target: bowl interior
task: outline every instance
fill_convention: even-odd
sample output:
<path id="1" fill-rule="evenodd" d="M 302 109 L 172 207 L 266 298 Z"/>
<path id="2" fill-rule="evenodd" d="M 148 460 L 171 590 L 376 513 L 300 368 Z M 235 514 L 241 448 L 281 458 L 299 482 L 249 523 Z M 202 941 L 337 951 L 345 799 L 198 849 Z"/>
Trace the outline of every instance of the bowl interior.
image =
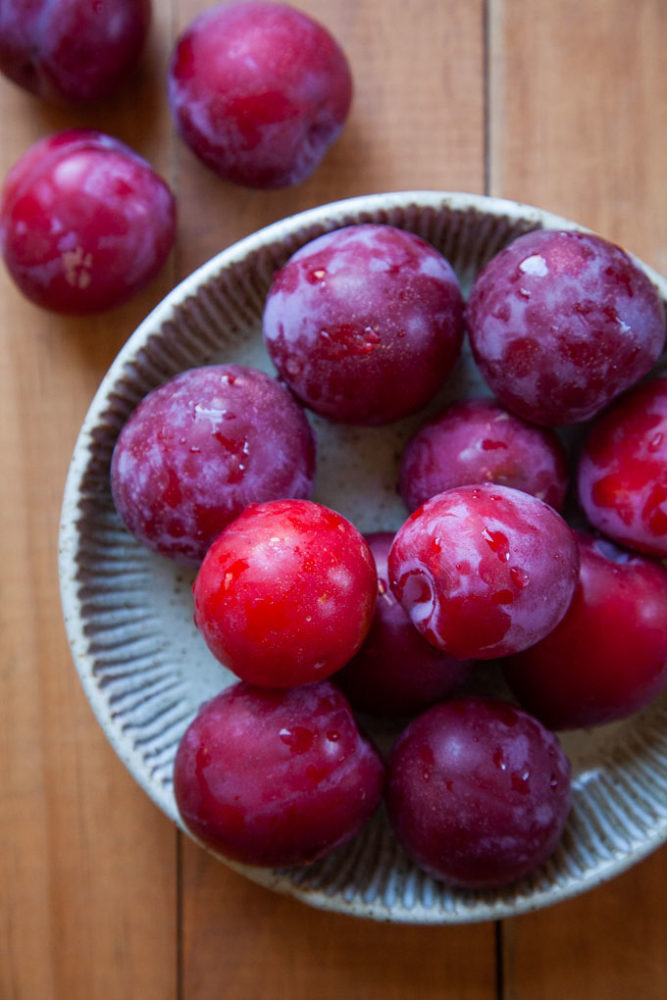
<path id="1" fill-rule="evenodd" d="M 579 228 L 573 223 L 526 206 L 480 196 L 411 192 L 359 198 L 315 209 L 271 226 L 223 251 L 173 290 L 129 339 L 108 372 L 90 408 L 76 445 L 63 501 L 60 541 L 60 576 L 65 621 L 76 667 L 95 713 L 113 747 L 138 782 L 168 816 L 182 828 L 172 793 L 172 764 L 179 738 L 201 704 L 236 678 L 214 660 L 194 626 L 191 587 L 195 574 L 143 549 L 129 536 L 113 507 L 109 484 L 110 457 L 120 428 L 145 393 L 187 367 L 217 362 L 235 362 L 273 371 L 261 339 L 261 310 L 274 272 L 299 247 L 324 231 L 359 222 L 381 222 L 411 230 L 435 245 L 455 267 L 465 294 L 479 268 L 517 235 L 538 227 Z M 428 923 L 454 923 L 510 916 L 562 900 L 622 871 L 667 840 L 667 699 L 662 697 L 643 712 L 623 722 L 561 736 L 573 765 L 573 807 L 560 847 L 546 865 L 522 881 L 502 890 L 469 893 L 438 883 L 415 868 L 397 844 L 381 811 L 357 838 L 314 866 L 286 872 L 232 865 L 252 879 L 318 906 L 375 919 Z M 454 374 L 427 410 L 384 428 L 343 427 L 309 415 L 318 439 L 318 467 L 314 498 L 342 512 L 363 531 L 396 530 L 407 515 L 396 492 L 397 467 L 403 444 L 427 415 L 451 398 L 488 393 L 466 348 Z M 388 745 L 397 733 L 395 727 L 368 720 L 362 722 L 380 745 Z M 492 668 L 479 674 L 480 689 L 497 691 L 497 680 Z M 643 265 L 663 296 L 667 300 L 667 282 Z"/>

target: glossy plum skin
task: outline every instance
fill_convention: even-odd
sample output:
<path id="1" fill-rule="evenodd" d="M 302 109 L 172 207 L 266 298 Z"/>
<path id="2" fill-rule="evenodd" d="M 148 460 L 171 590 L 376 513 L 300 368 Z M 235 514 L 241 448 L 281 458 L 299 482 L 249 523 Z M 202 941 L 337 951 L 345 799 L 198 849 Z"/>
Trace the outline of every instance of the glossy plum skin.
<path id="1" fill-rule="evenodd" d="M 233 364 L 207 366 L 184 371 L 147 395 L 129 417 L 120 434 L 112 456 L 111 481 L 114 503 L 128 529 L 143 545 L 184 565 L 198 566 L 216 535 L 250 503 L 286 497 L 310 498 L 315 470 L 315 439 L 303 412 L 284 387 L 260 370 Z"/>
<path id="2" fill-rule="evenodd" d="M 282 378 L 304 404 L 324 416 L 337 421 L 354 424 L 382 424 L 400 418 L 422 407 L 444 383 L 459 354 L 463 333 L 463 302 L 455 272 L 441 254 L 417 236 L 387 225 L 362 224 L 343 228 L 317 238 L 298 250 L 275 276 L 264 307 L 263 328 L 266 347 Z"/>
<path id="3" fill-rule="evenodd" d="M 494 485 L 457 487 L 431 498 L 413 513 L 398 531 L 389 555 L 390 586 L 415 626 L 428 641 L 460 659 L 488 659 L 520 651 L 546 635 L 564 617 L 578 579 L 578 550 L 575 535 L 560 515 L 544 502 L 520 490 Z"/>
<path id="4" fill-rule="evenodd" d="M 594 235 L 570 231 L 545 230 L 522 235 L 493 258 L 476 277 L 468 302 L 467 318 L 473 355 L 486 381 L 501 403 L 523 418 L 539 425 L 570 424 L 590 419 L 619 394 L 647 373 L 660 355 L 665 339 L 665 312 L 654 285 L 622 249 Z"/>
<path id="5" fill-rule="evenodd" d="M 309 864 L 348 840 L 366 823 L 381 801 L 385 767 L 375 748 L 360 733 L 347 700 L 327 681 L 283 691 L 269 690 L 238 682 L 204 705 L 181 739 L 174 764 L 174 793 L 185 826 L 204 844 L 239 863 L 262 866 L 287 866 Z"/>
<path id="6" fill-rule="evenodd" d="M 472 665 L 469 661 L 460 661 L 439 650 L 422 638 L 392 593 L 389 585 L 387 559 L 395 535 L 391 532 L 376 532 L 365 536 L 374 558 L 378 576 L 378 594 L 373 622 L 367 637 L 359 651 L 334 678 L 355 708 L 380 716 L 397 717 L 417 712 L 452 694 L 469 676 Z"/>
<path id="7" fill-rule="evenodd" d="M 399 477 L 399 493 L 411 513 L 426 500 L 445 490 L 463 485 L 490 482 L 519 489 L 538 497 L 557 510 L 562 510 L 568 483 L 567 459 L 562 443 L 553 430 L 528 424 L 493 400 L 479 398 L 455 402 L 420 428 L 407 445 L 402 456 Z"/>
<path id="8" fill-rule="evenodd" d="M 555 735 L 528 714 L 504 702 L 469 697 L 438 704 L 411 722 L 400 736 L 389 757 L 386 796 L 389 819 L 404 849 L 421 868 L 437 879 L 465 888 L 490 888 L 511 883 L 537 868 L 553 853 L 561 836 L 570 806 L 570 764 Z"/>
<path id="9" fill-rule="evenodd" d="M 97 101 L 107 97 L 123 85 L 137 66 L 145 46 L 151 20 L 151 0 L 104 0 L 98 3 L 87 0 L 4 0 L 0 6 L 0 71 L 19 86 L 53 103 L 68 104 Z"/>
<path id="10" fill-rule="evenodd" d="M 550 728 L 559 730 L 598 725 L 624 718 L 649 704 L 667 684 L 667 570 L 659 564 L 641 556 L 622 551 L 609 542 L 586 535 L 580 535 L 580 580 L 566 615 L 551 633 L 532 647 L 505 661 L 504 672 L 509 685 L 522 706 Z"/>
<path id="11" fill-rule="evenodd" d="M 203 162 L 229 182 L 253 188 L 279 188 L 300 183 L 315 170 L 330 145 L 339 137 L 348 116 L 352 97 L 352 79 L 345 53 L 327 30 L 306 14 L 285 4 L 260 2 L 218 3 L 195 18 L 178 40 L 168 71 L 168 98 L 174 120 L 183 139 Z"/>
<path id="12" fill-rule="evenodd" d="M 598 418 L 590 429 L 581 453 L 577 477 L 579 500 L 590 523 L 601 532 L 619 543 L 648 554 L 667 558 L 667 376 L 649 380 L 623 396 Z"/>
<path id="13" fill-rule="evenodd" d="M 9 272 L 19 288 L 32 302 L 46 309 L 65 314 L 89 314 L 103 312 L 130 299 L 159 273 L 173 246 L 176 224 L 176 202 L 168 186 L 146 161 L 117 139 L 96 131 L 73 129 L 48 136 L 31 146 L 10 171 L 5 182 L 0 203 L 0 251 Z"/>
<path id="14" fill-rule="evenodd" d="M 249 506 L 216 538 L 203 561 L 194 584 L 195 622 L 214 655 L 245 682 L 271 687 L 289 687 L 323 680 L 343 666 L 357 651 L 371 626 L 378 581 L 372 553 L 359 531 L 339 513 L 308 500 L 278 500 Z"/>

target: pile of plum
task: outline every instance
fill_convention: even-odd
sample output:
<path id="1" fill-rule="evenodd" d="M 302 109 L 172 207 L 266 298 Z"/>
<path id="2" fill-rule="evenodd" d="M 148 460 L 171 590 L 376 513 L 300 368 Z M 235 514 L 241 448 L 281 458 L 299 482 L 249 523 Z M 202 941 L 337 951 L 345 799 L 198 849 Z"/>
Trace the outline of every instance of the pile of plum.
<path id="1" fill-rule="evenodd" d="M 311 863 L 354 835 L 385 799 L 390 822 L 408 854 L 434 877 L 467 887 L 501 886 L 531 871 L 554 851 L 570 808 L 570 766 L 553 730 L 610 722 L 646 706 L 667 682 L 667 475 L 667 377 L 650 376 L 666 340 L 664 308 L 651 282 L 624 251 L 591 234 L 541 231 L 519 238 L 482 269 L 465 304 L 453 269 L 436 249 L 407 231 L 369 223 L 336 230 L 306 245 L 276 274 L 263 311 L 263 339 L 278 376 L 226 363 L 185 371 L 147 396 L 127 421 L 114 450 L 111 475 L 114 502 L 129 531 L 146 547 L 196 569 L 195 622 L 209 648 L 239 679 L 202 708 L 182 739 L 175 761 L 175 795 L 183 820 L 200 840 L 235 861 L 275 866 Z M 184 29 L 173 50 L 165 90 L 175 127 L 196 156 L 228 182 L 258 189 L 293 185 L 309 176 L 344 126 L 353 94 L 346 54 L 324 27 L 290 5 L 250 0 L 214 4 Z M 0 253 L 24 295 L 45 309 L 74 314 L 98 313 L 129 299 L 159 273 L 176 233 L 176 201 L 166 182 L 133 149 L 100 131 L 73 129 L 44 137 L 23 155 L 6 178 L 0 203 Z M 0 72 L 39 97 L 68 105 L 107 98 L 136 70 L 150 26 L 151 1 L 5 0 L 0 6 Z M 402 528 L 364 537 L 348 519 L 312 499 L 318 447 L 306 409 L 332 421 L 358 425 L 387 424 L 423 410 L 452 373 L 466 335 L 491 397 L 459 400 L 420 428 L 403 453 L 397 486 L 407 511 Z M 479 663 L 496 660 L 517 702 L 473 696 L 465 687 Z M 359 728 L 359 712 L 399 719 L 403 729 L 386 761 Z M 591 421 L 575 469 L 555 428 Z M 586 529 L 575 531 L 562 516 L 572 470 Z"/>
<path id="2" fill-rule="evenodd" d="M 346 56 L 328 30 L 308 15 L 288 5 L 257 0 L 215 3 L 186 26 L 173 48 L 164 91 L 175 128 L 194 155 L 226 181 L 252 188 L 271 189 L 300 183 L 312 173 L 345 126 L 352 98 L 352 77 Z M 148 162 L 118 139 L 95 130 L 74 128 L 41 138 L 18 161 L 7 176 L 0 203 L 0 253 L 16 286 L 34 303 L 51 311 L 74 315 L 101 313 L 130 299 L 157 275 L 172 249 L 176 231 L 176 201 L 169 187 Z M 0 72 L 26 90 L 46 100 L 70 107 L 106 99 L 131 80 L 143 53 L 151 21 L 151 0 L 57 0 L 4 0 L 0 7 Z"/>
<path id="3" fill-rule="evenodd" d="M 654 374 L 665 340 L 664 306 L 648 277 L 624 251 L 592 233 L 538 230 L 515 239 L 478 273 L 466 303 L 452 267 L 435 248 L 408 231 L 368 222 L 335 230 L 302 246 L 273 277 L 263 312 L 263 341 L 278 376 L 232 363 L 187 369 L 150 393 L 128 418 L 114 449 L 110 476 L 115 505 L 131 533 L 152 551 L 194 568 L 194 621 L 211 653 L 239 678 L 202 707 L 179 743 L 173 785 L 182 820 L 199 840 L 236 862 L 279 867 L 311 863 L 355 835 L 384 800 L 390 824 L 409 856 L 426 872 L 451 884 L 473 888 L 505 885 L 533 870 L 554 851 L 570 806 L 570 764 L 554 731 L 620 720 L 650 703 L 667 683 L 667 462 L 667 378 Z M 397 483 L 406 516 L 400 529 L 364 535 L 342 514 L 312 499 L 318 447 L 307 410 L 329 421 L 368 427 L 422 412 L 451 375 L 466 336 L 491 394 L 483 398 L 459 399 L 421 423 L 403 451 Z M 365 732 L 369 715 L 393 720 L 399 735 L 384 757 Z M 472 694 L 481 663 L 502 675 L 512 698 Z M 562 429 L 587 422 L 578 454 L 564 447 Z M 577 496 L 580 528 L 569 516 Z"/>

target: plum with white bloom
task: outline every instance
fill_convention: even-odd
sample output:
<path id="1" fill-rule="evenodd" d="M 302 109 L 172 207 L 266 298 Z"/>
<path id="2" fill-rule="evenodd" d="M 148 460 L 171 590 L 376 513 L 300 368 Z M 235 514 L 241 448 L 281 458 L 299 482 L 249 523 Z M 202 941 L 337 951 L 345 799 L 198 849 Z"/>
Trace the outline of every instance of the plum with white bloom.
<path id="1" fill-rule="evenodd" d="M 494 257 L 476 277 L 468 303 L 467 314 L 472 351 L 483 375 L 499 401 L 524 419 L 543 425 L 569 424 L 588 420 L 651 369 L 665 343 L 665 311 L 655 286 L 625 250 L 595 235 L 576 231 L 543 230 L 522 235 Z"/>

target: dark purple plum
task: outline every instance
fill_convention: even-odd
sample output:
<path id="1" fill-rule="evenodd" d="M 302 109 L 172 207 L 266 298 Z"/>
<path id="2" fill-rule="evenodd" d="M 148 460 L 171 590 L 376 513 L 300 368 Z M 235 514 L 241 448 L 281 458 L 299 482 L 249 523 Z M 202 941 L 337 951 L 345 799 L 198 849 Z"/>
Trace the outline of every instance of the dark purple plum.
<path id="1" fill-rule="evenodd" d="M 468 661 L 460 661 L 437 649 L 420 635 L 389 588 L 387 560 L 394 536 L 392 532 L 377 532 L 365 536 L 374 558 L 378 576 L 378 594 L 373 621 L 369 633 L 360 650 L 334 678 L 355 708 L 380 716 L 396 717 L 417 712 L 452 694 L 469 676 L 472 664 Z"/>
<path id="2" fill-rule="evenodd" d="M 347 118 L 352 98 L 352 78 L 345 54 L 330 33 L 312 17 L 286 4 L 250 1 L 215 4 L 194 19 L 179 38 L 168 71 L 168 98 L 174 121 L 185 142 L 204 163 L 229 182 L 253 188 L 277 188 L 300 183 L 315 170 L 330 145 L 339 137 Z"/>
<path id="3" fill-rule="evenodd" d="M 597 419 L 590 428 L 582 450 L 578 471 L 578 486 L 579 500 L 590 523 L 601 532 L 619 543 L 642 552 L 665 558 L 667 554 L 667 377 L 649 380 L 625 394 Z"/>
<path id="4" fill-rule="evenodd" d="M 459 354 L 463 333 L 463 301 L 455 273 L 443 256 L 421 238 L 392 226 L 363 224 L 343 228 L 317 238 L 298 250 L 275 276 L 265 304 L 263 327 L 266 346 L 282 378 L 304 404 L 325 417 L 351 424 L 385 424 L 415 411 L 431 399 L 449 375 Z"/>
<path id="5" fill-rule="evenodd" d="M 606 540 L 580 534 L 580 580 L 566 615 L 551 633 L 530 648 L 507 659 L 504 664 L 504 673 L 511 689 L 523 707 L 552 729 L 563 729 L 599 725 L 627 717 L 650 703 L 667 684 L 667 570 L 659 563 L 618 548 Z"/>
<path id="6" fill-rule="evenodd" d="M 355 835 L 370 818 L 381 800 L 385 769 L 377 750 L 361 735 L 348 702 L 334 686 L 324 681 L 283 692 L 237 683 L 205 704 L 180 741 L 174 764 L 174 793 L 185 826 L 204 844 L 232 860 L 250 865 L 279 867 L 307 864 L 325 855 Z"/>
<path id="7" fill-rule="evenodd" d="M 543 230 L 522 235 L 498 254 L 477 274 L 466 309 L 472 350 L 484 378 L 501 403 L 526 420 L 542 425 L 568 424 L 588 420 L 650 370 L 660 354 L 665 341 L 665 311 L 654 284 L 625 251 L 596 235 L 574 231 Z"/>
<path id="8" fill-rule="evenodd" d="M 579 557 L 575 535 L 563 518 L 545 502 L 513 488 L 487 484 L 454 488 L 432 497 L 410 516 L 397 533 L 389 555 L 389 578 L 392 589 L 419 632 L 430 642 L 460 659 L 488 659 L 517 652 L 540 640 L 564 617 L 578 579 Z"/>
<path id="9" fill-rule="evenodd" d="M 148 394 L 129 417 L 118 438 L 112 457 L 111 480 L 114 502 L 129 531 L 145 546 L 178 562 L 198 566 L 213 540 L 250 503 L 286 497 L 308 498 L 312 490 L 315 467 L 315 439 L 304 413 L 285 388 L 261 370 L 231 364 L 205 366 L 184 371 Z"/>
<path id="10" fill-rule="evenodd" d="M 420 428 L 407 445 L 401 460 L 399 490 L 402 498 L 409 510 L 413 511 L 429 498 L 448 489 L 466 484 L 494 483 L 519 489 L 538 497 L 560 512 L 564 502 L 568 481 L 567 458 L 561 441 L 553 430 L 529 424 L 493 400 L 479 398 L 455 402 Z"/>
<path id="11" fill-rule="evenodd" d="M 47 100 L 60 104 L 98 101 L 107 97 L 124 84 L 137 65 L 144 48 L 151 20 L 151 0 L 34 0 L 2 0 L 0 7 L 0 71 L 21 87 Z"/>
<path id="12" fill-rule="evenodd" d="M 399 737 L 389 756 L 386 795 L 389 818 L 398 838 L 411 858 L 425 871 L 437 879 L 466 888 L 490 888 L 505 885 L 527 875 L 548 859 L 560 840 L 570 807 L 570 764 L 555 735 L 527 713 L 505 702 L 467 697 L 436 705 L 411 722 Z"/>

